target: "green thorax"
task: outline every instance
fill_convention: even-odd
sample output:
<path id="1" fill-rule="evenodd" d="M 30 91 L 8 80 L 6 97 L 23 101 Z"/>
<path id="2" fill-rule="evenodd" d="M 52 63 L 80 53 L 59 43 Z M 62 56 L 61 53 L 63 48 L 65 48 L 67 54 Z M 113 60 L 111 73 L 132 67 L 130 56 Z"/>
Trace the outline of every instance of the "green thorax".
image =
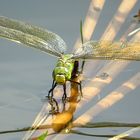
<path id="1" fill-rule="evenodd" d="M 74 60 L 71 59 L 72 54 L 71 56 L 71 54 L 66 54 L 68 55 L 62 55 L 62 57 L 58 59 L 58 61 L 54 70 L 53 73 L 54 81 L 55 79 L 56 83 L 61 84 L 65 84 L 65 82 L 71 79 L 72 73 L 74 66 Z"/>

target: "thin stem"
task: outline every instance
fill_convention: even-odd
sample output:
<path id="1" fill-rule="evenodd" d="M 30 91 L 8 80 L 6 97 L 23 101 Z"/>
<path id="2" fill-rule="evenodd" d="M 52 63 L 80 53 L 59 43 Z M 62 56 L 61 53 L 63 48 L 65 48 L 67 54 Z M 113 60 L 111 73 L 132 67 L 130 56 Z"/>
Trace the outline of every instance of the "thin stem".
<path id="1" fill-rule="evenodd" d="M 81 124 L 72 124 L 72 128 L 76 127 L 81 128 L 96 128 L 111 127 L 136 127 L 140 126 L 140 124 L 138 123 L 126 123 L 110 122 L 102 122 L 94 123 L 90 122 L 88 123 L 83 125 Z M 30 131 L 35 129 L 35 128 L 38 130 L 44 129 L 48 129 L 53 127 L 50 125 L 42 125 L 40 126 L 36 128 L 36 127 L 36 126 L 31 127 L 27 127 L 19 129 L 11 130 L 0 131 L 0 134 L 12 133 L 26 131 L 30 130 Z"/>
<path id="2" fill-rule="evenodd" d="M 83 128 L 81 127 L 86 128 L 93 128 L 108 127 L 136 127 L 140 126 L 140 124 L 138 123 L 125 123 L 111 122 L 100 122 L 94 123 L 90 122 L 88 123 L 83 125 L 79 124 L 72 124 L 72 127 L 79 127 Z"/>
<path id="3" fill-rule="evenodd" d="M 110 138 L 115 136 L 117 135 L 99 135 L 93 134 L 85 133 L 75 130 L 70 130 L 70 133 L 75 134 L 86 136 L 99 137 L 103 137 Z M 140 138 L 132 137 L 125 137 L 120 139 L 124 140 L 140 140 Z"/>
<path id="4" fill-rule="evenodd" d="M 0 134 L 13 133 L 19 132 L 28 131 L 30 130 L 31 131 L 35 129 L 35 128 L 38 130 L 44 129 L 51 128 L 51 125 L 42 125 L 40 126 L 36 128 L 36 127 L 37 126 L 27 127 L 26 127 L 19 129 L 10 130 L 0 131 Z"/>

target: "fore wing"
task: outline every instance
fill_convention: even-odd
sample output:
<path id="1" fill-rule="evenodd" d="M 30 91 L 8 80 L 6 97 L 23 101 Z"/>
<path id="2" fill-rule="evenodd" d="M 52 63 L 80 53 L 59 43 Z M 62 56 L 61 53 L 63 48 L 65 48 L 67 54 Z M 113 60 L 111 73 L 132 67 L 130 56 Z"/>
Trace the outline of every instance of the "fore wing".
<path id="1" fill-rule="evenodd" d="M 0 37 L 1 37 L 20 43 L 25 44 L 26 46 L 35 48 L 47 53 L 54 55 L 58 57 L 60 57 L 62 53 L 66 50 L 66 45 L 62 38 L 60 37 L 56 34 L 46 30 L 47 29 L 38 28 L 40 27 L 35 26 L 22 22 L 7 18 L 8 17 L 0 17 Z"/>
<path id="2" fill-rule="evenodd" d="M 113 60 L 133 60 L 140 61 L 140 42 L 135 42 L 125 43 L 119 42 L 101 41 L 98 42 L 94 41 L 90 41 L 88 42 L 83 44 L 82 48 L 78 48 L 73 55 L 72 59 L 90 59 Z"/>

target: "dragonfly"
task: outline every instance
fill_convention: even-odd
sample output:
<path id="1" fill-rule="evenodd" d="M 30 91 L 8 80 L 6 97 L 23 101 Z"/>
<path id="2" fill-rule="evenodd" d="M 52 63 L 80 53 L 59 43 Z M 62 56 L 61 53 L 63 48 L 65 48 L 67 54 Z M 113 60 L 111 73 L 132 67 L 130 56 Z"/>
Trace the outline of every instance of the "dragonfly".
<path id="1" fill-rule="evenodd" d="M 57 85 L 62 85 L 63 87 L 63 95 L 61 99 L 66 100 L 67 96 L 66 89 L 66 84 L 69 80 L 69 82 L 74 82 L 79 85 L 80 91 L 81 92 L 82 92 L 81 81 L 79 82 L 73 81 L 72 79 L 79 74 L 79 60 L 83 61 L 82 70 L 84 65 L 85 60 L 91 59 L 96 60 L 125 60 L 140 61 L 140 42 L 124 42 L 122 43 L 121 41 L 115 42 L 103 40 L 97 41 L 92 40 L 83 43 L 83 38 L 81 38 L 82 43 L 82 47 L 77 48 L 73 53 L 66 54 L 65 52 L 67 48 L 67 46 L 63 39 L 58 35 L 57 34 L 42 28 L 38 27 L 34 25 L 6 17 L 1 16 L 0 19 L 0 37 L 3 38 L 19 43 L 23 44 L 27 47 L 29 47 L 37 49 L 43 52 L 51 55 L 57 57 L 57 63 L 53 71 L 52 76 L 53 74 L 53 79 L 52 86 L 48 93 L 48 98 L 52 100 L 54 95 L 53 91 Z"/>

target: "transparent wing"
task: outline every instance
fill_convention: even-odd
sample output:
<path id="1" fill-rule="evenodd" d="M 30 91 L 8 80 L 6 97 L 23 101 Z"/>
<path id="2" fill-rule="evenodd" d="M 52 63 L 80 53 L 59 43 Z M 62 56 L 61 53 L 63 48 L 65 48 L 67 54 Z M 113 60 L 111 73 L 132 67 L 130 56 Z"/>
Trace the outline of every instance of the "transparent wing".
<path id="1" fill-rule="evenodd" d="M 60 57 L 62 53 L 66 50 L 66 45 L 62 38 L 61 38 L 57 35 L 56 34 L 46 30 L 29 24 L 22 22 L 7 18 L 8 17 L 0 17 L 0 36 L 11 40 L 14 41 L 21 43 L 34 48 L 42 50 L 44 52 L 46 52 L 54 55 Z"/>
<path id="2" fill-rule="evenodd" d="M 72 59 L 104 59 L 113 60 L 117 59 L 126 60 L 133 60 L 140 61 L 140 42 L 136 42 L 126 43 L 119 42 L 101 41 L 98 42 L 94 41 L 90 41 L 88 42 L 83 44 L 82 48 L 78 48 L 73 55 Z"/>

